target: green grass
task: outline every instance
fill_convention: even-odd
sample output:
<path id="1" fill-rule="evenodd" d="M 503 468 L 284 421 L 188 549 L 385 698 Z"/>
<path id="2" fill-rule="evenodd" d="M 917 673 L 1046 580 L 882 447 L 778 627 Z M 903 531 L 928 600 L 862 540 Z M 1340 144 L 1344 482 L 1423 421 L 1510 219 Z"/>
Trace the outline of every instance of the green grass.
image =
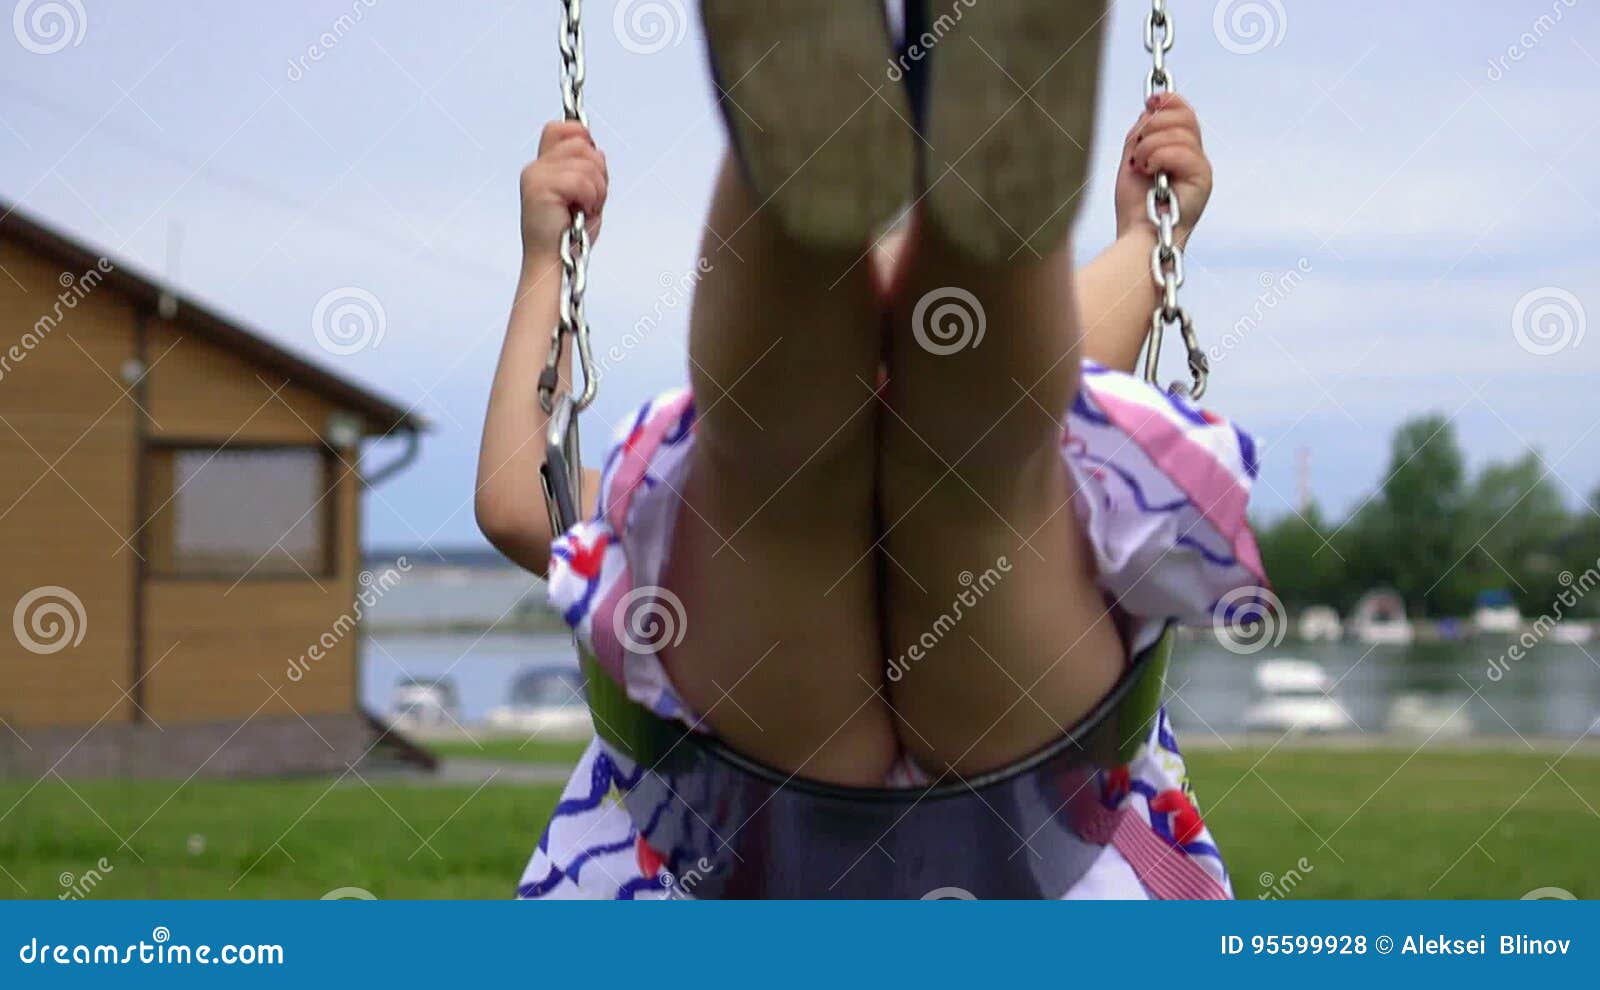
<path id="1" fill-rule="evenodd" d="M 352 775 L 330 789 L 331 779 L 227 782 L 197 780 L 179 788 L 180 781 L 71 781 L 46 780 L 24 798 L 27 783 L 0 783 L 0 813 L 13 808 L 0 824 L 0 871 L 0 896 L 54 898 L 64 892 L 61 875 L 82 876 L 103 858 L 111 865 L 91 895 L 99 898 L 319 898 L 336 888 L 361 887 L 381 898 L 508 898 L 559 794 L 558 787 L 470 786 L 440 786 L 375 782 L 371 789 Z M 203 837 L 203 849 L 191 852 L 190 836 Z"/>
<path id="2" fill-rule="evenodd" d="M 1472 752 L 1348 751 L 1279 748 L 1262 759 L 1262 750 L 1196 753 L 1188 759 L 1200 806 L 1228 861 L 1238 898 L 1253 898 L 1271 892 L 1292 869 L 1301 875 L 1290 896 L 1304 898 L 1516 898 L 1540 887 L 1560 887 L 1586 899 L 1600 897 L 1600 857 L 1593 852 L 1600 825 L 1600 757 L 1571 755 L 1551 766 L 1556 754 Z"/>
<path id="3" fill-rule="evenodd" d="M 509 738 L 487 738 L 477 742 L 468 740 L 429 742 L 422 744 L 438 757 L 448 759 L 468 759 L 510 763 L 524 763 L 569 766 L 575 764 L 588 745 L 587 741 L 569 741 Z"/>
<path id="4" fill-rule="evenodd" d="M 377 781 L 372 788 L 352 776 L 334 787 L 328 779 L 255 782 L 93 781 L 0 782 L 0 896 L 54 898 L 63 892 L 60 874 L 80 877 L 103 857 L 111 866 L 91 895 L 96 898 L 316 898 L 339 887 L 361 887 L 382 898 L 498 898 L 508 896 L 558 794 L 558 787 L 448 786 Z M 1197 752 L 1189 759 L 1202 809 L 1219 838 L 1242 899 L 1269 892 L 1259 878 L 1298 875 L 1291 897 L 1517 897 L 1537 887 L 1558 886 L 1584 897 L 1600 897 L 1600 859 L 1592 851 L 1600 826 L 1600 758 L 1572 755 L 1548 771 L 1551 757 L 1533 754 L 1431 753 L 1410 757 L 1403 751 L 1331 751 L 1282 748 L 1262 758 L 1263 750 Z M 204 837 L 192 851 L 190 836 Z"/>

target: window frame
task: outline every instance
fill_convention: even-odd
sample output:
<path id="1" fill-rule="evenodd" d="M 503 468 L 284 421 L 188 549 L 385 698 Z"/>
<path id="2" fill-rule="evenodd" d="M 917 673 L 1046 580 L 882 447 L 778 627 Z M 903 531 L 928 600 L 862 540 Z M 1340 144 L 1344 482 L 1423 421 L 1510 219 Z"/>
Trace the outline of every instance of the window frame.
<path id="1" fill-rule="evenodd" d="M 175 499 L 154 498 L 159 454 L 169 458 L 167 468 L 175 466 L 177 454 L 198 452 L 209 454 L 296 451 L 317 453 L 322 469 L 321 504 L 325 506 L 321 529 L 323 567 L 262 571 L 257 567 L 244 574 L 218 570 L 180 571 L 176 566 L 175 544 L 162 559 L 149 552 L 143 566 L 146 579 L 167 582 L 209 583 L 300 582 L 336 579 L 340 573 L 340 537 L 344 529 L 340 517 L 340 490 L 343 483 L 338 452 L 321 440 L 232 441 L 187 437 L 147 437 L 141 447 L 137 469 L 140 476 L 144 508 L 142 521 L 147 533 L 157 532 L 162 525 L 175 537 L 174 523 Z M 148 544 L 148 535 L 141 542 Z"/>

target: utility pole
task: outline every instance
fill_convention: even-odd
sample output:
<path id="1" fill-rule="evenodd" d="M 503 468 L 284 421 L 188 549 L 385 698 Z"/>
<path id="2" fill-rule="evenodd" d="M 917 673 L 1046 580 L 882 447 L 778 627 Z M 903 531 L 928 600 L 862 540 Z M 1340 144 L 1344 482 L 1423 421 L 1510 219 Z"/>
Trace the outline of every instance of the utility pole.
<path id="1" fill-rule="evenodd" d="M 1296 465 L 1297 491 L 1297 511 L 1304 516 L 1310 512 L 1313 502 L 1310 476 L 1311 466 L 1311 451 L 1309 447 L 1303 446 L 1297 449 Z"/>

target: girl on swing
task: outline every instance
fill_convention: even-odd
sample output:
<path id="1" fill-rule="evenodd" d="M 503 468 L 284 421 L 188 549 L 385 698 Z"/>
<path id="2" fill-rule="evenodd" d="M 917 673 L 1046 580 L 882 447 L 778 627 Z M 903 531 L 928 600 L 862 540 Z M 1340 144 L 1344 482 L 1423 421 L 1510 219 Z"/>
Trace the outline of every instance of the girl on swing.
<path id="1" fill-rule="evenodd" d="M 551 123 L 521 181 L 524 266 L 489 404 L 479 469 L 477 511 L 482 530 L 510 558 L 550 580 L 550 597 L 583 637 L 613 618 L 593 611 L 638 589 L 675 603 L 682 638 L 630 653 L 619 672 L 630 697 L 781 771 L 844 786 L 907 786 L 1002 768 L 1064 736 L 1170 620 L 1206 624 L 1219 597 L 1265 581 L 1244 511 L 1256 465 L 1248 436 L 1131 376 L 1157 298 L 1148 267 L 1156 236 L 1143 211 L 1152 175 L 1166 170 L 1182 205 L 1181 244 L 1210 197 L 1211 173 L 1194 111 L 1172 94 L 1153 97 L 1126 137 L 1116 188 L 1118 240 L 1076 274 L 1069 235 L 1085 182 L 1101 53 L 1104 2 L 975 4 L 895 82 L 884 77 L 892 53 L 878 0 L 702 0 L 705 28 L 731 141 L 706 220 L 705 258 L 691 319 L 691 390 L 648 402 L 583 494 L 590 521 L 554 535 L 539 496 L 546 418 L 533 399 L 560 298 L 559 241 L 577 209 L 597 228 L 608 195 L 605 157 L 578 123 Z M 1131 765 L 1101 776 L 1101 801 L 1139 823 L 1133 841 L 1109 844 L 1069 897 L 1229 897 L 1232 888 L 1196 806 L 1164 714 Z M 659 856 L 609 794 L 612 764 L 597 741 L 581 763 L 522 881 L 523 897 L 662 897 Z M 952 629 L 947 614 L 977 572 L 997 576 Z M 885 251 L 873 241 L 907 202 L 915 204 Z M 928 14 L 912 0 L 908 37 Z M 965 309 L 954 334 L 948 305 Z"/>

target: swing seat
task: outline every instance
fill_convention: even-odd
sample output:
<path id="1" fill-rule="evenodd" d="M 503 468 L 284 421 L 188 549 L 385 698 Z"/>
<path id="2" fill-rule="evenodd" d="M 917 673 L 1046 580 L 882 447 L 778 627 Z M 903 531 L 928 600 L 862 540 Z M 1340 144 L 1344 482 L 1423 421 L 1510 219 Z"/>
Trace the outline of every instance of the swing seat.
<path id="1" fill-rule="evenodd" d="M 1158 642 L 1135 658 L 1107 696 L 1062 738 L 1024 760 L 985 775 L 919 788 L 855 788 L 821 784 L 766 766 L 676 722 L 664 720 L 630 699 L 587 651 L 581 657 L 597 733 L 633 781 L 622 801 L 641 837 L 663 859 L 663 885 L 676 896 L 697 898 L 902 899 L 968 895 L 983 899 L 1058 899 L 1083 877 L 1111 839 L 1110 813 L 1097 775 L 1129 763 L 1157 720 L 1173 638 L 1170 626 Z"/>
<path id="2" fill-rule="evenodd" d="M 1171 623 L 1155 643 L 1135 656 L 1108 694 L 1062 738 L 1025 759 L 987 774 L 919 788 L 858 788 L 824 784 L 779 771 L 633 701 L 581 640 L 576 643 L 596 732 L 621 770 L 624 805 L 641 840 L 661 858 L 663 887 L 673 895 L 703 899 L 918 899 L 948 891 L 984 899 L 1060 899 L 1084 876 L 1114 837 L 1115 815 L 1103 800 L 1100 774 L 1130 764 L 1158 718 L 1174 636 Z M 564 392 L 552 404 L 542 479 L 554 531 L 563 532 L 575 523 L 581 495 L 576 403 Z"/>

